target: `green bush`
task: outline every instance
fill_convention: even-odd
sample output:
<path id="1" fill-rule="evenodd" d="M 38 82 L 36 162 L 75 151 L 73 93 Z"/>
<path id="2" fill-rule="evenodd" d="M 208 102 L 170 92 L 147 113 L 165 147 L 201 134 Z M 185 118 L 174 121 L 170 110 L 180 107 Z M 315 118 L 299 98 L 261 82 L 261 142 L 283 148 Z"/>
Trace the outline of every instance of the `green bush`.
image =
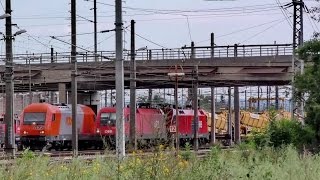
<path id="1" fill-rule="evenodd" d="M 319 179 L 320 170 L 319 155 L 312 155 L 308 154 L 301 156 L 292 146 L 282 148 L 276 148 L 266 147 L 259 150 L 249 149 L 250 150 L 242 149 L 223 150 L 218 147 L 213 147 L 210 152 L 206 157 L 200 158 L 195 157 L 187 160 L 166 151 L 161 151 L 148 156 L 138 153 L 128 157 L 119 162 L 114 158 L 104 158 L 99 156 L 95 160 L 89 161 L 79 159 L 75 159 L 70 162 L 63 162 L 44 157 L 37 156 L 30 158 L 26 155 L 27 158 L 16 159 L 12 165 L 0 164 L 0 179 L 25 180 L 37 180 L 41 179 L 56 180 L 98 180 L 102 179 L 119 180 L 151 179 L 162 180 L 170 179 L 177 180 L 188 179 L 192 180 L 213 179 L 226 179 L 230 180 L 243 179 L 251 180 L 262 179 L 287 179 L 294 180 L 302 179 L 315 180 Z"/>
<path id="2" fill-rule="evenodd" d="M 302 148 L 305 146 L 312 144 L 313 141 L 315 137 L 315 133 L 312 128 L 306 125 L 306 126 L 302 125 L 301 123 L 297 121 L 289 120 L 284 119 L 284 120 L 277 121 L 273 120 L 270 122 L 269 126 L 265 131 L 260 133 L 258 132 L 253 132 L 253 133 L 249 141 L 250 142 L 251 141 L 259 148 L 266 146 L 269 146 L 277 148 L 291 144 L 297 148 Z"/>

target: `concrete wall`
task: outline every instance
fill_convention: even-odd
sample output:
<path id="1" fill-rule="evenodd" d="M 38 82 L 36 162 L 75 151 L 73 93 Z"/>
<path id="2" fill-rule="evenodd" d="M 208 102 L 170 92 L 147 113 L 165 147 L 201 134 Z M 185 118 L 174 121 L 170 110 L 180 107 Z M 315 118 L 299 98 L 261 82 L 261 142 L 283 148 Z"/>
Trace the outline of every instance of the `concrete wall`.
<path id="1" fill-rule="evenodd" d="M 25 106 L 26 107 L 29 103 L 29 94 L 27 93 L 16 93 L 14 99 L 14 114 L 16 114 L 20 115 L 20 114 Z M 47 100 L 47 98 L 46 93 L 40 92 L 34 92 L 32 96 L 32 101 L 33 103 L 40 102 L 40 99 L 44 99 Z M 4 114 L 5 112 L 5 94 L 0 94 L 0 114 Z"/>

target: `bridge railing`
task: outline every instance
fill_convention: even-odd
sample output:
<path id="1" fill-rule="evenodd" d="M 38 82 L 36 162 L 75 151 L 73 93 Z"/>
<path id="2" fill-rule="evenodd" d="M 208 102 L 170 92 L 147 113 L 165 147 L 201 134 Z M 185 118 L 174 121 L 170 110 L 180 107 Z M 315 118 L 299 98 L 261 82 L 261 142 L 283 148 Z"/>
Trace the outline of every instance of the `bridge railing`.
<path id="1" fill-rule="evenodd" d="M 236 57 L 254 57 L 267 56 L 288 55 L 292 55 L 292 44 L 273 44 L 269 45 L 244 45 L 222 46 L 216 46 L 212 47 L 208 46 L 198 47 L 188 47 L 168 49 L 135 50 L 135 60 L 166 60 L 177 59 L 186 60 L 194 58 L 218 58 L 229 57 L 227 58 Z M 14 64 L 35 64 L 58 63 L 71 63 L 71 54 L 66 52 L 57 52 L 53 54 L 53 56 L 49 53 L 20 54 L 14 54 Z M 115 51 L 99 51 L 96 55 L 92 52 L 78 52 L 76 57 L 78 62 L 111 61 L 115 60 Z M 127 50 L 123 51 L 123 57 L 125 61 L 130 60 L 131 56 L 131 52 Z M 5 56 L 0 56 L 0 62 L 6 60 Z"/>

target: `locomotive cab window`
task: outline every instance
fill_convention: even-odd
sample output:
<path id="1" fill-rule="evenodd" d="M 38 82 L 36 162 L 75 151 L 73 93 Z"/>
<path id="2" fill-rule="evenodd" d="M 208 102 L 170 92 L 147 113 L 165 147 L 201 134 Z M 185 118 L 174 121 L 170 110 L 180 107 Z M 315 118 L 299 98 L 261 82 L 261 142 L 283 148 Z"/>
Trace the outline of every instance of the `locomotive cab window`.
<path id="1" fill-rule="evenodd" d="M 56 115 L 54 113 L 52 116 L 52 121 L 55 121 L 56 119 Z"/>
<path id="2" fill-rule="evenodd" d="M 108 125 L 112 126 L 110 125 L 114 126 L 116 123 L 116 113 L 101 113 L 101 125 L 106 125 L 110 126 Z"/>
<path id="3" fill-rule="evenodd" d="M 45 122 L 46 113 L 43 113 L 33 112 L 31 113 L 24 113 L 24 116 L 23 123 L 28 125 L 29 124 L 34 124 L 32 123 L 40 124 L 44 124 Z"/>

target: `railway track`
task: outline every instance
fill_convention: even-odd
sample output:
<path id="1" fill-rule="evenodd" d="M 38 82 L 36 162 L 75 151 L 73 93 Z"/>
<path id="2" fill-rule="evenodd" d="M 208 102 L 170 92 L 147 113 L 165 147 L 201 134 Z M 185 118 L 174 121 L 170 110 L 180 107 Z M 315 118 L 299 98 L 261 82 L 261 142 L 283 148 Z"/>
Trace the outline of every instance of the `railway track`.
<path id="1" fill-rule="evenodd" d="M 107 158 L 116 159 L 117 157 L 115 151 L 93 150 L 87 150 L 85 151 L 79 151 L 78 155 L 78 159 L 84 160 L 87 161 L 91 161 L 95 159 L 100 158 L 109 159 Z M 49 152 L 33 152 L 35 156 L 41 156 L 50 157 L 50 161 L 53 162 L 70 162 L 73 160 L 72 151 L 53 151 Z M 23 152 L 17 152 L 16 157 L 14 158 L 9 157 L 5 155 L 3 151 L 1 152 L 0 150 L 0 165 L 5 165 L 14 164 L 16 159 L 22 158 L 23 156 Z M 151 150 L 147 150 L 137 154 L 130 152 L 127 153 L 127 157 L 138 156 L 142 158 L 147 158 L 153 155 L 154 155 L 155 152 Z M 207 148 L 203 148 L 196 151 L 190 150 L 192 154 L 193 153 L 199 158 L 203 158 L 207 157 L 211 150 Z M 174 151 L 163 151 L 168 155 L 174 155 L 177 153 Z M 225 147 L 224 149 L 230 149 L 229 147 Z M 183 150 L 182 150 L 179 152 L 187 152 Z"/>

